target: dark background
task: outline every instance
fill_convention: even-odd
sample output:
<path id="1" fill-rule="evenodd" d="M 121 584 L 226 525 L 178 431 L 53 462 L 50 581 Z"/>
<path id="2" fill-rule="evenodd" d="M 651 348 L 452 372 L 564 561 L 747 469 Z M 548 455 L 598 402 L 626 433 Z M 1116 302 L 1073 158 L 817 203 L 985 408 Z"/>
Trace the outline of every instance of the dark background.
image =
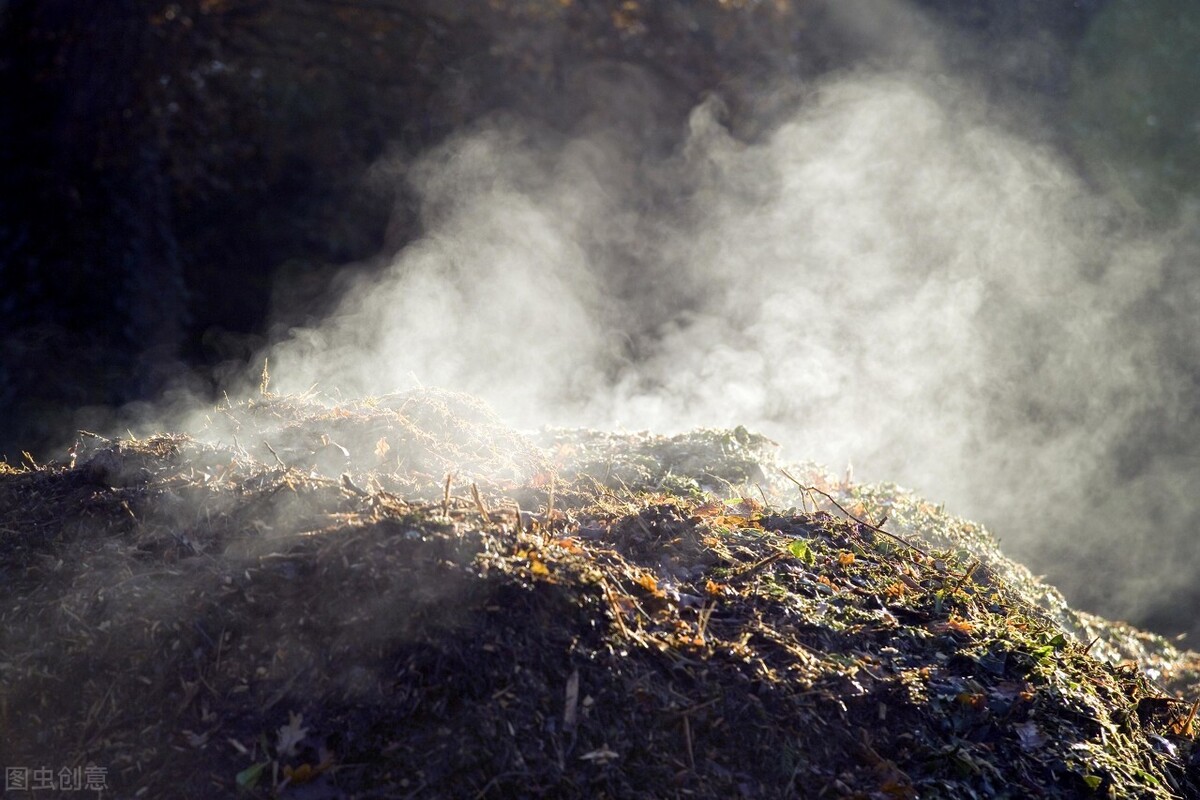
<path id="1" fill-rule="evenodd" d="M 733 133 L 748 139 L 789 100 L 760 91 L 780 78 L 805 80 L 890 57 L 834 12 L 838 0 L 650 2 L 322 0 L 111 0 L 103 4 L 60 0 L 7 0 L 0 9 L 0 453 L 15 461 L 26 451 L 39 460 L 60 456 L 75 429 L 109 425 L 132 407 L 180 392 L 209 399 L 290 321 L 271 301 L 279 285 L 286 283 L 294 313 L 319 314 L 337 267 L 397 249 L 419 232 L 402 190 L 371 170 L 384 157 L 418 153 L 484 116 L 510 112 L 567 135 L 585 122 L 588 100 L 571 91 L 574 77 L 584 67 L 633 67 L 656 80 L 665 103 L 657 112 L 664 151 L 678 144 L 688 112 L 712 91 L 724 97 Z M 1038 136 L 1053 141 L 1097 188 L 1114 192 L 1146 226 L 1170 225 L 1200 184 L 1199 14 L 1167 1 L 924 0 L 918 4 L 949 32 L 948 67 L 970 73 L 999 101 L 1020 96 Z M 1200 428 L 1193 419 L 1154 424 L 1127 446 L 1131 471 L 1145 448 L 1169 446 Z M 1191 626 L 1196 597 L 1178 599 L 1138 621 L 1172 632 Z"/>

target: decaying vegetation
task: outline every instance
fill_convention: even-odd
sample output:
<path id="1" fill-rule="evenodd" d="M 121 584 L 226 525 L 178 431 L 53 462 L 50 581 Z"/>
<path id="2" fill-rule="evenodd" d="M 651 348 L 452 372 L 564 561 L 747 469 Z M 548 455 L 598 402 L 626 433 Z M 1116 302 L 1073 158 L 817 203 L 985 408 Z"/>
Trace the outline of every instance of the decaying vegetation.
<path id="1" fill-rule="evenodd" d="M 780 466 L 772 443 L 741 428 L 664 437 L 556 430 L 529 437 L 510 430 L 471 397 L 421 391 L 334 405 L 271 394 L 215 410 L 193 433 L 116 441 L 85 434 L 63 464 L 5 467 L 0 475 L 2 759 L 6 765 L 101 766 L 115 796 L 180 797 L 845 797 L 875 798 L 1194 797 L 1200 790 L 1196 659 L 1158 638 L 1071 610 L 1056 592 L 1004 557 L 986 531 L 898 488 L 841 482 L 812 465 Z"/>

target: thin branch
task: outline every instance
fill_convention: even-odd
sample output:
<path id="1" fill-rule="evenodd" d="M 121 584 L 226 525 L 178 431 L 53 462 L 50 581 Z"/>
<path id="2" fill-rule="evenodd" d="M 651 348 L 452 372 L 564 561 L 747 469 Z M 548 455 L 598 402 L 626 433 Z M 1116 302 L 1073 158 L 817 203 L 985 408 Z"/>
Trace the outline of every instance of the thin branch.
<path id="1" fill-rule="evenodd" d="M 846 517 L 869 529 L 892 539 L 927 558 L 933 558 L 928 552 L 907 540 L 880 527 L 860 519 L 849 512 L 834 499 L 831 495 L 816 487 L 804 485 L 785 470 L 780 469 L 781 473 L 796 485 L 803 492 L 809 493 L 814 492 L 824 497 Z"/>
<path id="2" fill-rule="evenodd" d="M 486 524 L 490 524 L 492 520 L 487 508 L 484 504 L 476 484 L 472 482 L 471 489 L 473 498 L 478 510 Z"/>

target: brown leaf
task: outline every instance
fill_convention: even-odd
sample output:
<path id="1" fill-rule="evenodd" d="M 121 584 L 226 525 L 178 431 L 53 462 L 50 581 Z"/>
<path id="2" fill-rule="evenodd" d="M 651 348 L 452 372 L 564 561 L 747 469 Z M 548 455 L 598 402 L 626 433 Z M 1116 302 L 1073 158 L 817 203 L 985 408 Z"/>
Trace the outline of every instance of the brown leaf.
<path id="1" fill-rule="evenodd" d="M 1046 741 L 1046 737 L 1038 728 L 1035 722 L 1028 721 L 1014 726 L 1018 736 L 1021 746 L 1024 750 L 1029 751 L 1040 748 Z"/>

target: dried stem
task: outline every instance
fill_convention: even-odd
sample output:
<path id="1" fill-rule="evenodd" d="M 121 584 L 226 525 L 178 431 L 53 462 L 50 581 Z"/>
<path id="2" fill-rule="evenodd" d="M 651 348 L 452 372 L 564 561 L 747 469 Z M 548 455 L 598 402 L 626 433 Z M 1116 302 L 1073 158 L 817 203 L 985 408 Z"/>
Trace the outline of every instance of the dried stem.
<path id="1" fill-rule="evenodd" d="M 471 488 L 474 501 L 486 524 L 492 521 L 488 510 L 484 504 L 476 484 L 472 483 Z"/>
<path id="2" fill-rule="evenodd" d="M 802 492 L 819 494 L 827 500 L 845 516 L 850 519 L 871 530 L 888 537 L 900 543 L 906 547 L 928 558 L 932 558 L 928 552 L 909 541 L 880 527 L 860 519 L 849 512 L 842 506 L 828 493 L 816 487 L 804 485 L 785 470 L 780 469 L 781 473 L 800 488 Z"/>

